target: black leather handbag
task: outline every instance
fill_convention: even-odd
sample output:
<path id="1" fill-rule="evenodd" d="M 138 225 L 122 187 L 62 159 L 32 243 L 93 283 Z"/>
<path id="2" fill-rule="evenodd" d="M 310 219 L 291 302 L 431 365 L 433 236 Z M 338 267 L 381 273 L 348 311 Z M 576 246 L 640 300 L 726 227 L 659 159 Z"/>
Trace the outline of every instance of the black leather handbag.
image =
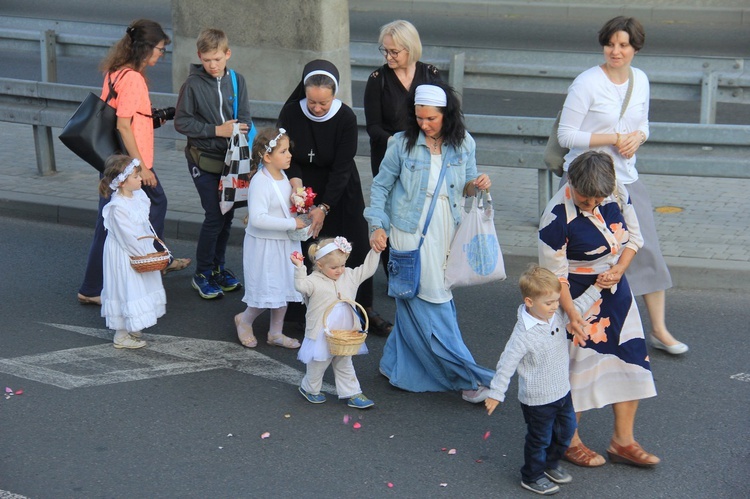
<path id="1" fill-rule="evenodd" d="M 105 162 L 109 156 L 127 151 L 116 128 L 117 117 L 115 109 L 107 103 L 118 95 L 113 86 L 117 80 L 112 82 L 109 75 L 107 75 L 109 90 L 106 100 L 101 99 L 92 92 L 82 102 L 64 127 L 59 137 L 62 143 L 78 156 L 100 172 L 104 170 Z M 117 78 L 121 76 L 127 71 L 123 71 Z"/>

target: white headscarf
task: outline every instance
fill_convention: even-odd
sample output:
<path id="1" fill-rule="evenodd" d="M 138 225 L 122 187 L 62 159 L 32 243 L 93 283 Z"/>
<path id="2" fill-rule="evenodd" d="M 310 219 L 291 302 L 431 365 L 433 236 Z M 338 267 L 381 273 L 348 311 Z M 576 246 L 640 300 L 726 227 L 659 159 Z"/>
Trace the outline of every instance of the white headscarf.
<path id="1" fill-rule="evenodd" d="M 438 107 L 447 107 L 447 96 L 444 90 L 437 86 L 424 84 L 426 85 L 420 85 L 416 88 L 415 95 L 415 105 L 424 105 Z"/>

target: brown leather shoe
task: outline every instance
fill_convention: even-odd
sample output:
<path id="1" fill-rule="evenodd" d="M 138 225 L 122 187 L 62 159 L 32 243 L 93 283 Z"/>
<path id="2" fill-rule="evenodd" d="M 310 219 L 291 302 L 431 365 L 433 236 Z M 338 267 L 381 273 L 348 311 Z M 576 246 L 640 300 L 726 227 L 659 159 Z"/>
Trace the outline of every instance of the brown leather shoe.
<path id="1" fill-rule="evenodd" d="M 640 467 L 652 467 L 659 463 L 660 459 L 656 456 L 647 452 L 636 442 L 626 446 L 622 446 L 611 440 L 607 453 L 611 462 L 616 463 L 622 463 Z"/>
<path id="2" fill-rule="evenodd" d="M 581 443 L 575 446 L 570 446 L 566 451 L 563 457 L 566 460 L 578 466 L 585 467 L 596 467 L 604 465 L 606 462 L 601 455 L 590 449 L 581 442 Z M 600 462 L 594 462 L 596 461 L 602 461 Z"/>

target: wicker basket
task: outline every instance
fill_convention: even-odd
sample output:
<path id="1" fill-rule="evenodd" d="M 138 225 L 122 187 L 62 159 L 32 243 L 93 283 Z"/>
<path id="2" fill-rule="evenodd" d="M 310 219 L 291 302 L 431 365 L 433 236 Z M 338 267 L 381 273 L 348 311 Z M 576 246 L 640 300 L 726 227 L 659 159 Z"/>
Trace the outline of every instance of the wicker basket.
<path id="1" fill-rule="evenodd" d="M 325 312 L 323 318 L 324 329 L 329 348 L 330 354 L 337 356 L 349 356 L 357 354 L 361 346 L 365 341 L 369 325 L 369 319 L 366 312 L 362 306 L 354 301 L 350 300 L 337 300 L 330 305 Z M 364 330 L 330 329 L 327 324 L 328 315 L 338 303 L 349 303 L 353 307 L 358 307 L 361 311 L 365 320 L 365 325 Z"/>
<path id="2" fill-rule="evenodd" d="M 169 264 L 171 254 L 162 240 L 155 236 L 143 236 L 138 238 L 138 240 L 149 238 L 155 239 L 158 242 L 164 247 L 164 251 L 149 253 L 143 256 L 130 256 L 131 266 L 136 272 L 141 273 L 164 270 Z"/>

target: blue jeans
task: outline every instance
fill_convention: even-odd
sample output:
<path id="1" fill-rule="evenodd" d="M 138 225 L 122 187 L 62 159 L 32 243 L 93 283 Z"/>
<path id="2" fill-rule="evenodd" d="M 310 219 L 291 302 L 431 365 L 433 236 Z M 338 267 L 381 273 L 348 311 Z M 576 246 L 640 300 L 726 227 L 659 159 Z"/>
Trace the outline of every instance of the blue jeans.
<path id="1" fill-rule="evenodd" d="M 521 469 L 522 480 L 528 483 L 533 482 L 540 478 L 548 468 L 557 468 L 560 460 L 567 449 L 577 427 L 576 418 L 572 403 L 570 391 L 566 396 L 549 404 L 538 406 L 521 405 L 527 429 L 524 451 L 525 464 Z"/>
<path id="2" fill-rule="evenodd" d="M 234 207 L 222 215 L 219 202 L 219 183 L 221 175 L 202 170 L 189 159 L 188 168 L 198 192 L 205 214 L 196 249 L 196 272 L 208 276 L 214 268 L 225 265 L 225 255 L 234 216 Z"/>
<path id="3" fill-rule="evenodd" d="M 106 237 L 106 231 L 104 227 L 102 213 L 103 207 L 110 201 L 110 197 L 104 198 L 100 196 L 99 201 L 97 219 L 92 243 L 90 249 L 83 283 L 79 289 L 79 293 L 88 297 L 95 297 L 100 296 L 103 286 L 103 250 Z M 157 186 L 152 188 L 145 185 L 141 188 L 151 201 L 149 219 L 158 237 L 164 241 L 164 231 L 167 208 L 167 199 L 155 170 L 151 170 L 157 181 Z"/>

